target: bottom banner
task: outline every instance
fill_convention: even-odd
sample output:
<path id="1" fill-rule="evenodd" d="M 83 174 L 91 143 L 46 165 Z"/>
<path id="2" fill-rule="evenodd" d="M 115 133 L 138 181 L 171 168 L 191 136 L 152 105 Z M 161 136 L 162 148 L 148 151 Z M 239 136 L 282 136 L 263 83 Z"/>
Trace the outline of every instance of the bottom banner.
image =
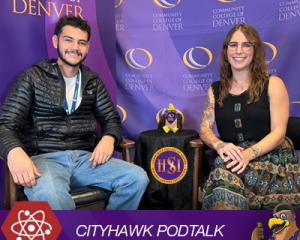
<path id="1" fill-rule="evenodd" d="M 177 238 L 184 239 L 254 239 L 267 239 L 278 234 L 289 236 L 289 237 L 280 239 L 291 239 L 298 234 L 297 222 L 295 212 L 288 209 L 278 209 L 278 211 L 193 211 L 78 211 L 52 211 L 47 203 L 43 202 L 17 202 L 11 211 L 0 211 L 1 235 L 1 239 L 31 240 L 42 239 L 102 239 L 122 239 L 126 238 L 139 239 L 148 239 L 152 238 L 161 239 Z"/>

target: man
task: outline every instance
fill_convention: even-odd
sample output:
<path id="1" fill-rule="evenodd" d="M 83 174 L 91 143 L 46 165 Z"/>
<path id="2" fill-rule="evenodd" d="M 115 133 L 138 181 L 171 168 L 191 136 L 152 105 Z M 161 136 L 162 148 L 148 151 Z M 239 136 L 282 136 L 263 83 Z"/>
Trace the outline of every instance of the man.
<path id="1" fill-rule="evenodd" d="M 113 191 L 110 197 L 107 209 L 137 209 L 140 200 L 148 183 L 147 175 L 140 167 L 115 158 L 111 158 L 114 148 L 120 141 L 120 118 L 111 101 L 105 86 L 96 73 L 92 72 L 88 67 L 82 64 L 88 53 L 91 32 L 90 27 L 86 21 L 78 17 L 72 16 L 65 16 L 58 21 L 53 38 L 53 46 L 57 49 L 58 59 L 39 62 L 21 75 L 3 105 L 0 117 L 0 151 L 1 157 L 5 158 L 15 183 L 23 185 L 25 194 L 30 201 L 48 201 L 52 209 L 74 209 L 75 205 L 69 192 L 73 188 L 91 185 L 101 187 Z M 101 124 L 103 136 L 97 145 L 95 144 L 96 120 Z"/>

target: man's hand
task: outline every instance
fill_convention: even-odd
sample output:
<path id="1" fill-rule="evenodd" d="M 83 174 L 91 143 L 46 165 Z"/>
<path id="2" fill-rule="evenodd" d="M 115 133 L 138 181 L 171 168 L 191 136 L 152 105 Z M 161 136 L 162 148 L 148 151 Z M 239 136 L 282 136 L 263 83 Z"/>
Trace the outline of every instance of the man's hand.
<path id="1" fill-rule="evenodd" d="M 7 161 L 8 167 L 12 175 L 13 179 L 16 184 L 19 184 L 27 187 L 31 187 L 35 185 L 36 183 L 36 177 L 42 176 L 38 170 L 29 156 L 25 153 L 23 149 L 19 147 L 16 147 L 9 152 Z"/>
<path id="2" fill-rule="evenodd" d="M 115 140 L 114 137 L 113 137 L 109 135 L 104 135 L 97 145 L 94 150 L 92 154 L 91 159 L 93 167 L 95 167 L 99 164 L 103 164 L 107 162 L 111 157 L 113 153 L 114 149 L 114 144 Z"/>

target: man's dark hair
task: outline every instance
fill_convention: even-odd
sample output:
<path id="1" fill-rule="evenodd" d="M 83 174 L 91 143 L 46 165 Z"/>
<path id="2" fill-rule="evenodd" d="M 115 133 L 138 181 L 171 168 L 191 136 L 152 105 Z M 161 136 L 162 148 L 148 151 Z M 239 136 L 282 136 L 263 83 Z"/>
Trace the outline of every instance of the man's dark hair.
<path id="1" fill-rule="evenodd" d="M 68 25 L 79 29 L 88 33 L 88 41 L 90 40 L 91 32 L 91 28 L 86 20 L 82 19 L 81 17 L 77 16 L 69 15 L 71 16 L 64 16 L 59 19 L 55 27 L 55 29 L 54 34 L 58 36 L 62 31 L 63 27 Z"/>

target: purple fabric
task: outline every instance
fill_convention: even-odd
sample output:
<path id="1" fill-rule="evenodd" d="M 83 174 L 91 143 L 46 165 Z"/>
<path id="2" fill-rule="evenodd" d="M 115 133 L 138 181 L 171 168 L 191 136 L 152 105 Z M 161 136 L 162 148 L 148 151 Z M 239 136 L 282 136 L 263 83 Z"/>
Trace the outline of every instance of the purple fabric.
<path id="1" fill-rule="evenodd" d="M 289 92 L 291 115 L 300 116 L 300 83 L 298 79 L 300 75 L 300 70 L 299 66 L 300 56 L 295 49 L 300 39 L 299 28 L 300 20 L 299 3 L 295 1 L 270 0 L 257 2 L 245 1 L 210 1 L 204 5 L 202 1 L 194 0 L 187 1 L 171 0 L 140 1 L 136 0 L 118 1 L 116 6 L 117 51 L 117 65 L 118 103 L 128 115 L 123 124 L 127 134 L 134 139 L 141 131 L 156 128 L 155 114 L 171 102 L 185 114 L 184 128 L 198 129 L 207 89 L 213 81 L 219 80 L 219 57 L 222 43 L 228 30 L 235 24 L 241 22 L 247 22 L 254 26 L 259 32 L 265 44 L 266 54 L 269 61 L 269 70 L 271 74 L 276 74 L 284 80 Z M 152 57 L 152 63 L 148 65 L 150 53 Z"/>
<path id="2" fill-rule="evenodd" d="M 32 6 L 30 9 L 28 1 L 2 1 L 0 9 L 0 29 L 2 36 L 0 43 L 0 74 L 1 78 L 0 97 L 0 105 L 1 105 L 10 87 L 20 73 L 39 60 L 56 57 L 56 51 L 52 45 L 52 37 L 55 23 L 60 16 L 66 15 L 67 8 L 72 14 L 82 8 L 82 15 L 90 22 L 92 29 L 92 34 L 90 51 L 85 63 L 100 75 L 109 91 L 114 103 L 116 100 L 116 83 L 114 79 L 115 71 L 115 42 L 114 5 L 113 1 L 101 1 L 101 6 L 97 0 L 84 1 L 56 0 L 51 1 L 47 0 L 35 1 L 30 1 Z M 4 189 L 3 185 L 4 179 L 4 162 L 0 161 L 0 177 L 1 189 Z M 38 13 L 39 4 L 43 5 L 49 13 L 49 15 L 41 8 L 40 17 Z M 0 192 L 0 200 L 3 199 L 4 191 Z M 108 36 L 99 36 L 103 33 Z"/>

